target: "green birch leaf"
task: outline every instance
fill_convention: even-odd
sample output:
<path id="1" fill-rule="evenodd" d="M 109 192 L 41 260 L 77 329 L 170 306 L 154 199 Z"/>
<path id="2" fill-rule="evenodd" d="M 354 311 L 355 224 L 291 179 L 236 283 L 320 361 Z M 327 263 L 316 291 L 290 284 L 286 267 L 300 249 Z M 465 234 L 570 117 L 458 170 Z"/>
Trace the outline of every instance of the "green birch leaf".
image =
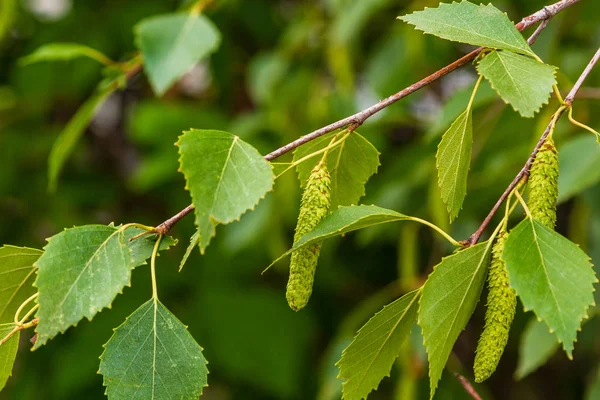
<path id="1" fill-rule="evenodd" d="M 130 315 L 123 324 L 116 328 L 114 334 L 106 344 L 101 359 L 99 373 L 103 375 L 103 381 L 108 398 L 115 400 L 178 399 L 198 399 L 207 385 L 207 362 L 202 353 L 202 349 L 179 320 L 161 303 L 156 299 L 150 299 Z"/>
<path id="2" fill-rule="evenodd" d="M 477 65 L 478 72 L 486 78 L 505 102 L 509 104 L 524 117 L 533 117 L 543 104 L 547 104 L 553 86 L 556 82 L 555 75 L 556 68 L 550 65 L 545 64 L 528 57 L 506 51 L 493 51 L 484 57 Z"/>
<path id="3" fill-rule="evenodd" d="M 35 293 L 35 289 L 32 285 L 35 278 L 35 269 L 34 264 L 43 252 L 36 249 L 6 245 L 0 248 L 0 323 L 13 322 L 15 314 L 20 305 L 27 299 Z"/>
<path id="4" fill-rule="evenodd" d="M 115 297 L 122 292 L 124 286 L 130 285 L 130 277 L 133 266 L 131 252 L 125 241 L 123 230 L 113 226 L 95 225 L 89 225 L 68 229 L 50 238 L 43 254 L 35 264 L 37 268 L 37 278 L 34 284 L 40 293 L 37 299 L 39 306 L 36 316 L 40 319 L 36 329 L 38 336 L 33 349 L 38 348 L 60 332 L 62 333 L 85 317 L 91 320 L 98 311 L 110 306 Z"/>
<path id="5" fill-rule="evenodd" d="M 559 189 L 558 201 L 563 202 L 600 182 L 600 149 L 597 145 L 594 136 L 585 134 L 570 140 L 560 147 L 559 157 L 560 173 L 558 181 Z"/>
<path id="6" fill-rule="evenodd" d="M 79 108 L 75 114 L 69 121 L 57 138 L 51 150 L 48 168 L 49 189 L 52 193 L 56 190 L 58 178 L 65 163 L 68 158 L 73 151 L 77 142 L 81 137 L 89 124 L 95 113 L 109 96 L 116 90 L 112 84 L 92 96 Z"/>
<path id="7" fill-rule="evenodd" d="M 49 43 L 38 48 L 31 54 L 20 59 L 21 66 L 39 62 L 48 61 L 66 61 L 82 57 L 88 57 L 101 63 L 107 65 L 114 63 L 107 56 L 96 50 L 87 46 L 75 43 Z"/>
<path id="8" fill-rule="evenodd" d="M 445 132 L 439 145 L 436 157 L 436 164 L 438 171 L 438 182 L 441 192 L 441 197 L 447 207 L 451 223 L 456 218 L 460 211 L 467 192 L 467 178 L 471 160 L 473 136 L 472 127 L 472 111 L 468 107 L 452 124 L 449 129 Z"/>
<path id="9" fill-rule="evenodd" d="M 600 398 L 600 369 L 598 369 L 593 380 L 590 384 L 586 390 L 585 400 L 596 400 Z"/>
<path id="10" fill-rule="evenodd" d="M 378 151 L 370 142 L 358 133 L 352 132 L 342 144 L 330 150 L 327 159 L 327 165 L 331 178 L 331 210 L 335 210 L 340 206 L 356 204 L 365 193 L 365 184 L 372 175 L 376 173 L 380 164 Z M 323 136 L 300 147 L 294 152 L 294 162 L 312 153 L 327 147 L 336 133 L 332 133 Z M 322 153 L 296 166 L 303 188 L 313 168 L 320 159 Z"/>
<path id="11" fill-rule="evenodd" d="M 199 230 L 196 230 L 190 239 L 190 242 L 179 265 L 179 273 L 182 270 L 193 250 L 199 244 L 200 240 L 200 234 Z"/>
<path id="12" fill-rule="evenodd" d="M 148 18 L 143 20 L 135 26 L 136 45 L 142 52 L 144 59 L 144 67 L 156 96 L 161 96 L 184 74 L 195 64 L 205 57 L 214 52 L 218 48 L 221 39 L 220 32 L 208 18 L 202 15 L 186 14 L 169 14 Z"/>
<path id="13" fill-rule="evenodd" d="M 310 232 L 306 234 L 296 241 L 292 248 L 286 252 L 271 264 L 272 265 L 288 255 L 293 251 L 299 248 L 316 242 L 320 242 L 331 237 L 345 234 L 345 233 L 385 223 L 406 220 L 411 220 L 414 218 L 399 213 L 395 211 L 371 205 L 359 205 L 357 206 L 342 206 L 326 217 Z"/>
<path id="14" fill-rule="evenodd" d="M 141 233 L 145 232 L 145 230 L 135 227 L 127 228 L 124 234 L 124 239 L 131 252 L 132 264 L 134 268 L 142 265 L 146 265 L 148 260 L 151 256 L 157 239 L 156 236 L 151 234 L 140 237 L 130 242 L 131 238 Z M 163 237 L 159 246 L 159 251 L 169 250 L 171 247 L 176 245 L 178 241 L 169 235 Z"/>
<path id="15" fill-rule="evenodd" d="M 184 133 L 179 139 L 180 168 L 186 179 L 186 187 L 190 192 L 195 209 L 196 222 L 200 237 L 199 245 L 202 254 L 215 234 L 216 224 L 227 224 L 239 219 L 242 214 L 256 205 L 273 186 L 274 176 L 270 165 L 256 149 L 236 136 L 223 131 L 209 130 L 192 130 Z"/>
<path id="16" fill-rule="evenodd" d="M 490 260 L 491 246 L 489 241 L 465 249 L 443 259 L 429 276 L 424 286 L 420 302 L 418 322 L 422 329 L 424 345 L 427 351 L 429 363 L 430 393 L 432 399 L 449 356 L 456 340 L 467 324 L 478 302 L 485 281 Z"/>
<path id="17" fill-rule="evenodd" d="M 587 318 L 587 309 L 594 304 L 593 285 L 597 280 L 588 256 L 575 244 L 537 221 L 527 218 L 517 225 L 510 233 L 502 256 L 505 260 L 511 285 L 515 289 L 523 304 L 525 311 L 533 310 L 538 317 L 544 321 L 562 344 L 568 357 L 572 359 L 572 351 L 582 319 Z"/>
<path id="18" fill-rule="evenodd" d="M 527 324 L 522 334 L 519 347 L 519 352 L 517 368 L 515 375 L 516 379 L 521 379 L 533 372 L 546 363 L 559 348 L 559 343 L 554 335 L 550 333 L 547 325 L 535 318 L 531 318 Z"/>
<path id="19" fill-rule="evenodd" d="M 444 39 L 479 46 L 512 51 L 517 53 L 535 55 L 523 37 L 510 20 L 507 15 L 490 4 L 486 5 L 476 5 L 467 1 L 448 4 L 442 3 L 436 8 L 426 8 L 422 11 L 418 11 L 398 18 L 412 25 L 417 29 Z"/>
<path id="20" fill-rule="evenodd" d="M 17 354 L 20 336 L 20 332 L 17 332 L 6 342 L 0 346 L 0 391 L 3 389 L 8 379 L 12 374 L 13 367 Z M 14 322 L 6 324 L 0 324 L 0 339 L 2 339 L 8 335 L 12 331 L 15 326 Z"/>
<path id="21" fill-rule="evenodd" d="M 422 290 L 418 289 L 408 293 L 386 306 L 369 320 L 360 330 L 350 345 L 343 351 L 341 359 L 337 364 L 340 370 L 338 377 L 345 379 L 343 386 L 343 400 L 360 400 L 366 397 L 372 390 L 376 390 L 384 376 L 389 376 L 392 366 L 400 351 L 401 346 L 410 333 L 416 321 L 418 306 L 418 298 Z"/>

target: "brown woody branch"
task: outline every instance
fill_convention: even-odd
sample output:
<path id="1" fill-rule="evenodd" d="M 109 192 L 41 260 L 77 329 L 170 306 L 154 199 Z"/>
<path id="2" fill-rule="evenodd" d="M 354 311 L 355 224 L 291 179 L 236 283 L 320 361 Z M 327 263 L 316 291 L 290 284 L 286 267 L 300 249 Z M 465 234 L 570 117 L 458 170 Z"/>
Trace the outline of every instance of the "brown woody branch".
<path id="1" fill-rule="evenodd" d="M 463 376 L 456 372 L 454 372 L 454 374 L 457 379 L 463 387 L 468 394 L 475 400 L 483 400 L 480 396 L 469 381 Z"/>
<path id="2" fill-rule="evenodd" d="M 540 148 L 552 130 L 552 127 L 565 111 L 570 108 L 575 97 L 586 79 L 600 58 L 600 48 L 599 48 L 586 67 L 571 90 L 565 98 L 564 103 L 553 115 L 550 122 L 541 136 L 534 149 L 523 167 L 515 177 L 500 197 L 475 233 L 472 234 L 467 241 L 467 245 L 471 246 L 477 243 L 489 223 L 502 204 L 522 179 L 528 179 L 529 171 Z"/>
<path id="3" fill-rule="evenodd" d="M 428 76 L 366 109 L 350 116 L 323 127 L 303 136 L 298 139 L 283 146 L 264 156 L 267 161 L 271 161 L 321 136 L 342 128 L 348 128 L 351 132 L 363 124 L 368 118 L 405 97 L 445 76 L 451 72 L 473 61 L 484 48 L 480 47 Z M 520 31 L 540 22 L 545 22 L 566 8 L 581 0 L 561 0 L 551 5 L 547 6 L 533 14 L 522 19 L 515 27 Z M 194 210 L 194 206 L 190 205 L 159 225 L 150 233 L 166 234 L 181 219 Z M 531 45 L 545 26 L 545 24 L 538 27 L 532 36 L 527 40 Z"/>

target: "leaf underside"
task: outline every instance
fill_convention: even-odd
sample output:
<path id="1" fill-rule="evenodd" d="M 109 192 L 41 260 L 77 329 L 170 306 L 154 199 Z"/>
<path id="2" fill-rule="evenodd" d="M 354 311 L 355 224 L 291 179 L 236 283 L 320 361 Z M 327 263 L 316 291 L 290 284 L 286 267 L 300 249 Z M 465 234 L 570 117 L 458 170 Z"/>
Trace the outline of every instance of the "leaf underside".
<path id="1" fill-rule="evenodd" d="M 20 332 L 16 332 L 7 342 L 0 346 L 0 390 L 3 389 L 8 379 L 12 374 L 13 367 L 17 354 L 20 336 Z M 12 331 L 15 326 L 13 322 L 8 324 L 0 324 L 0 339 L 2 339 L 8 335 Z"/>
<path id="2" fill-rule="evenodd" d="M 543 322 L 539 321 L 535 318 L 531 318 L 522 333 L 519 348 L 519 356 L 515 375 L 516 379 L 521 379 L 533 372 L 546 363 L 559 348 L 559 343 L 554 335 L 550 333 L 547 325 Z"/>
<path id="3" fill-rule="evenodd" d="M 39 250 L 23 247 L 18 247 L 6 245 L 0 248 L 0 324 L 14 321 L 14 314 L 22 303 L 24 301 L 35 293 L 35 289 L 32 285 L 35 278 L 35 269 L 34 264 L 43 252 Z"/>
<path id="4" fill-rule="evenodd" d="M 587 317 L 587 309 L 594 304 L 593 285 L 597 280 L 588 256 L 575 244 L 537 221 L 527 218 L 517 225 L 510 233 L 502 256 L 505 260 L 511 285 L 515 289 L 523 304 L 526 311 L 533 310 L 537 316 L 543 320 L 562 344 L 567 356 L 571 358 L 573 349 L 582 320 Z"/>
<path id="5" fill-rule="evenodd" d="M 180 399 L 198 399 L 207 383 L 207 362 L 202 354 L 202 350 L 181 322 L 158 300 L 150 299 L 130 315 L 122 325 L 115 329 L 113 336 L 106 344 L 101 359 L 99 373 L 102 374 L 107 396 L 113 400 Z"/>

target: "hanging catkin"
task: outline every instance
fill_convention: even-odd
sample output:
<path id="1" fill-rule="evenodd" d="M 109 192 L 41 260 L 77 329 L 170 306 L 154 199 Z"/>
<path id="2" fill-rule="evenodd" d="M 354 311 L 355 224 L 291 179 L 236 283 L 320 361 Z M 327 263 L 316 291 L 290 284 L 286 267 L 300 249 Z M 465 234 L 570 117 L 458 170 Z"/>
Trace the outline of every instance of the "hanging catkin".
<path id="1" fill-rule="evenodd" d="M 556 222 L 556 205 L 558 194 L 558 175 L 559 175 L 557 150 L 551 135 L 549 136 L 542 145 L 534 160 L 530 171 L 528 207 L 533 218 L 553 230 Z"/>
<path id="2" fill-rule="evenodd" d="M 309 177 L 302 197 L 300 210 L 294 238 L 294 244 L 304 235 L 312 230 L 327 215 L 331 202 L 331 179 L 325 162 L 321 161 L 312 171 Z M 289 280 L 287 286 L 286 297 L 289 305 L 293 310 L 297 311 L 305 307 L 312 293 L 313 282 L 321 246 L 321 241 L 301 248 L 292 252 L 291 256 Z"/>
<path id="3" fill-rule="evenodd" d="M 487 307 L 484 328 L 478 343 L 474 364 L 474 371 L 475 381 L 479 383 L 489 378 L 496 369 L 505 347 L 509 336 L 509 331 L 515 314 L 516 304 L 516 292 L 510 287 L 507 270 L 504 262 L 501 257 L 507 236 L 506 232 L 501 230 L 492 249 L 492 259 L 488 274 L 488 285 L 489 291 L 487 299 Z"/>

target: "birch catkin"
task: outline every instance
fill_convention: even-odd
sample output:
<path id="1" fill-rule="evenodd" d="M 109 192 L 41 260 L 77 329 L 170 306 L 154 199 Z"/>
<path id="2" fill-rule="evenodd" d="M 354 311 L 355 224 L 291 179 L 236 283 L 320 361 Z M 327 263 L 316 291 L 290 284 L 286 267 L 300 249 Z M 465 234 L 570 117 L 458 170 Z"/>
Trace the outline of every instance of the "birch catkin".
<path id="1" fill-rule="evenodd" d="M 312 230 L 327 215 L 331 202 L 331 179 L 325 162 L 321 161 L 312 171 L 309 177 L 302 197 L 300 210 L 294 238 L 294 244 L 304 235 Z M 321 241 L 301 248 L 292 252 L 291 256 L 289 280 L 287 286 L 286 297 L 289 305 L 293 310 L 297 311 L 305 307 L 311 295 L 317 263 L 321 246 Z"/>
<path id="2" fill-rule="evenodd" d="M 556 222 L 556 205 L 558 194 L 558 178 L 559 172 L 557 151 L 552 136 L 549 136 L 542 145 L 534 160 L 530 171 L 528 207 L 533 218 L 553 230 Z"/>
<path id="3" fill-rule="evenodd" d="M 515 313 L 517 300 L 515 290 L 510 287 L 507 270 L 504 262 L 501 257 L 507 236 L 506 232 L 501 230 L 492 249 L 492 259 L 488 274 L 488 283 L 489 291 L 487 299 L 487 307 L 484 328 L 478 343 L 474 364 L 474 371 L 475 381 L 479 383 L 489 378 L 496 369 L 505 347 L 509 336 L 509 332 Z"/>

